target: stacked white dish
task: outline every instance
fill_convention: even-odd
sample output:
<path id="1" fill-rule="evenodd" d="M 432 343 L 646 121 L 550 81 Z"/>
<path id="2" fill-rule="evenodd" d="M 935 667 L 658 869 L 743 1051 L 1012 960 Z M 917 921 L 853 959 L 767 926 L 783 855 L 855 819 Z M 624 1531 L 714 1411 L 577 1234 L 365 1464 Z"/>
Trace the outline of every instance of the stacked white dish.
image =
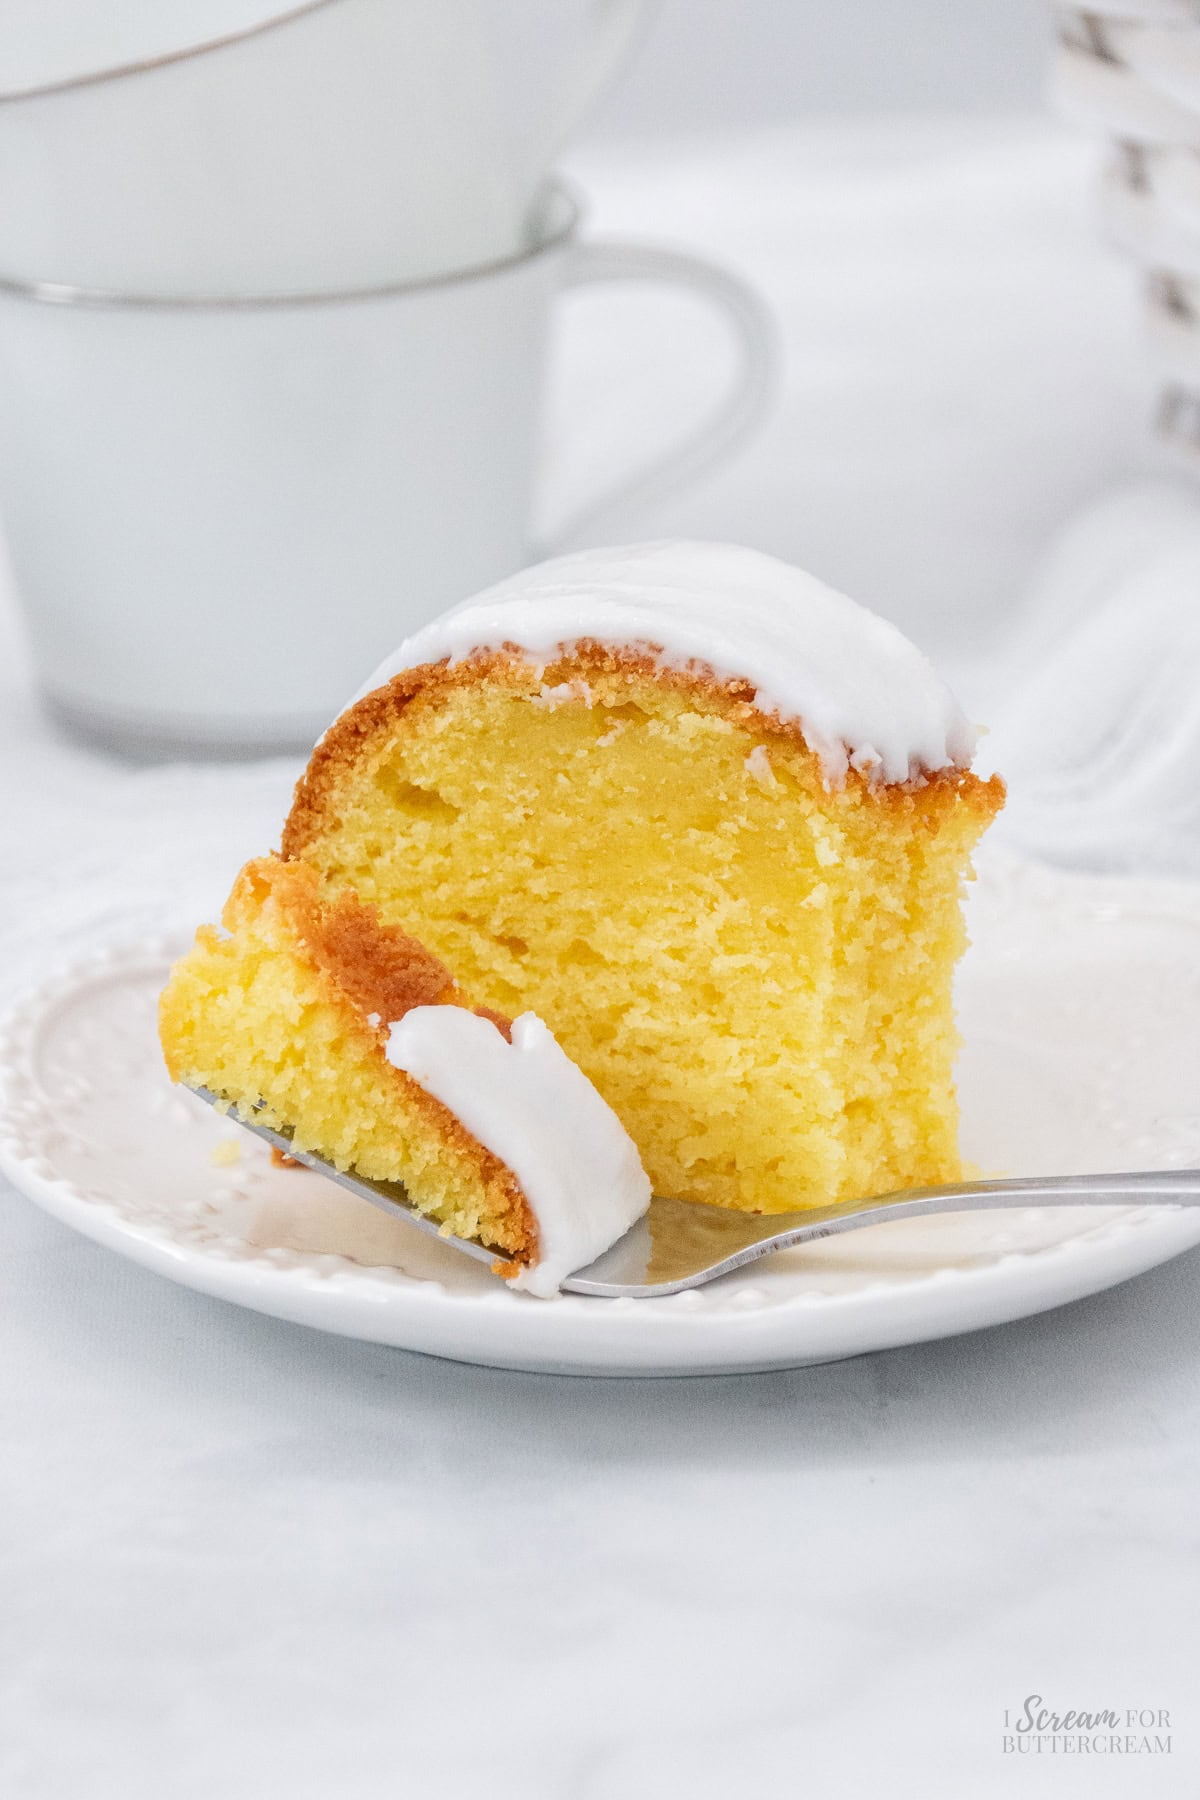
<path id="1" fill-rule="evenodd" d="M 769 383 L 770 337 L 756 298 L 723 272 L 653 247 L 578 244 L 576 203 L 548 174 L 555 151 L 629 48 L 647 0 L 227 0 L 174 0 L 169 10 L 132 0 L 14 0 L 0 58 L 0 516 L 44 694 L 57 717 L 105 744 L 154 754 L 306 747 L 395 638 L 532 558 L 532 502 L 552 299 L 582 281 L 664 281 L 698 290 L 723 313 L 740 347 L 738 374 L 699 431 L 616 492 L 683 479 L 733 442 L 757 416 Z"/>
<path id="2" fill-rule="evenodd" d="M 645 0 L 566 0 L 565 19 L 550 31 L 547 0 L 177 0 L 167 10 L 124 0 L 15 0 L 0 51 L 0 270 L 8 278 L 159 296 L 253 296 L 354 289 L 440 276 L 515 255 L 529 244 L 531 208 L 555 151 L 631 43 Z"/>
<path id="3" fill-rule="evenodd" d="M 1161 383 L 1156 422 L 1158 436 L 1182 462 L 1200 470 L 1200 0 L 1093 0 L 1085 7 L 1057 6 L 1059 40 L 1055 63 L 1055 90 L 1062 109 L 1087 124 L 1103 126 L 1113 146 L 1103 185 L 1104 214 L 1115 241 L 1145 269 L 1151 354 Z"/>

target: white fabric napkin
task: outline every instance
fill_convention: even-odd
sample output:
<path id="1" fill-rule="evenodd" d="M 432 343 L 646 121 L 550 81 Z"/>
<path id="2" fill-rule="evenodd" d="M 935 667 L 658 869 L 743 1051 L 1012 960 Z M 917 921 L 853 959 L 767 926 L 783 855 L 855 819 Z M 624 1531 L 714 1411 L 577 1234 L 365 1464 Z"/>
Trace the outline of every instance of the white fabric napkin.
<path id="1" fill-rule="evenodd" d="M 1200 876 L 1200 488 L 1193 484 L 1141 482 L 1119 490 L 1068 524 L 1034 584 L 1026 629 L 1011 656 L 1006 702 L 985 745 L 986 760 L 1010 783 L 1002 834 L 1029 852 L 1053 861 L 1100 869 L 1138 869 Z"/>

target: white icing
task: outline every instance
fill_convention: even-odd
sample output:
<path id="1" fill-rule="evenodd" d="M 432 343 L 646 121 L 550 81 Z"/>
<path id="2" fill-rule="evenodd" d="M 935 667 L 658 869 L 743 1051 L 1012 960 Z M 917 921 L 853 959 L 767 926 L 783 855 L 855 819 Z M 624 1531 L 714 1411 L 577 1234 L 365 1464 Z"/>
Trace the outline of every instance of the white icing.
<path id="1" fill-rule="evenodd" d="M 407 668 L 513 644 L 540 665 L 581 639 L 648 649 L 661 667 L 702 667 L 723 680 L 742 678 L 754 684 L 759 709 L 799 726 L 830 780 L 842 779 L 849 765 L 877 773 L 887 782 L 901 782 L 926 772 L 970 763 L 977 735 L 928 661 L 894 626 L 799 570 L 760 552 L 725 544 L 663 542 L 577 553 L 536 565 L 453 609 L 411 636 L 376 670 L 356 700 Z"/>
<path id="2" fill-rule="evenodd" d="M 540 1255 L 536 1265 L 518 1274 L 512 1285 L 544 1298 L 554 1295 L 568 1274 L 589 1264 L 646 1212 L 652 1192 L 634 1143 L 590 1081 L 533 1012 L 514 1020 L 511 1044 L 491 1021 L 455 1005 L 415 1007 L 389 1026 L 388 1060 L 454 1113 L 468 1132 L 513 1172 L 537 1221 Z"/>
<path id="3" fill-rule="evenodd" d="M 754 747 L 746 758 L 746 770 L 759 787 L 766 791 L 771 791 L 777 788 L 778 784 L 771 765 L 769 753 L 764 745 L 759 744 Z"/>

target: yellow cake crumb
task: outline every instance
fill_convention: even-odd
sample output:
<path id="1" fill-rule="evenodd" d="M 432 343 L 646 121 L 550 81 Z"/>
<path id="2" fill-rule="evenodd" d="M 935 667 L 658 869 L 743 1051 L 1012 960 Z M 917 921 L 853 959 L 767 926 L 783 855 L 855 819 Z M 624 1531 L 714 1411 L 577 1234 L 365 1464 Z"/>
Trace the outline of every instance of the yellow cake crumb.
<path id="1" fill-rule="evenodd" d="M 960 901 L 973 846 L 1002 799 L 1002 788 L 957 770 L 890 787 L 865 768 L 832 789 L 799 732 L 766 718 L 732 687 L 651 667 L 647 658 L 594 647 L 538 668 L 504 653 L 406 672 L 342 716 L 313 756 L 284 835 L 284 855 L 311 868 L 327 898 L 350 892 L 418 935 L 484 1004 L 510 1016 L 533 1009 L 592 1080 L 634 1138 L 657 1193 L 769 1213 L 959 1176 L 951 979 L 965 940 Z"/>
<path id="2" fill-rule="evenodd" d="M 158 1005 L 160 1036 L 171 1077 L 219 1094 L 239 1116 L 290 1134 L 297 1149 L 315 1151 L 341 1169 L 353 1168 L 369 1179 L 402 1183 L 408 1200 L 456 1235 L 479 1239 L 522 1265 L 536 1261 L 538 1232 L 526 1199 L 510 1170 L 466 1132 L 456 1117 L 386 1059 L 387 1025 L 414 1004 L 472 1004 L 441 963 L 406 933 L 386 926 L 353 896 L 322 900 L 313 870 L 269 856 L 250 863 L 240 874 L 223 914 L 224 932 L 201 926 L 192 949 L 176 964 Z M 493 1021 L 507 1031 L 508 1020 L 493 1013 Z"/>

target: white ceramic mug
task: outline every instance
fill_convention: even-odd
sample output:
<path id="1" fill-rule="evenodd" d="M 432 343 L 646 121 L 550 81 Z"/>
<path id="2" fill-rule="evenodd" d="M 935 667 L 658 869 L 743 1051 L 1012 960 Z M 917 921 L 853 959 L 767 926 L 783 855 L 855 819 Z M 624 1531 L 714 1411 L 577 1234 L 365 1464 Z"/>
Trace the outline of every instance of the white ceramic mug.
<path id="1" fill-rule="evenodd" d="M 641 245 L 578 242 L 575 202 L 553 186 L 538 207 L 536 247 L 517 258 L 455 278 L 317 298 L 193 303 L 92 295 L 82 290 L 0 283 L 0 513 L 44 691 L 53 710 L 93 736 L 126 748 L 255 751 L 308 744 L 373 665 L 424 620 L 549 548 L 531 543 L 529 525 L 551 299 L 565 285 L 611 280 L 664 281 L 693 289 L 721 309 L 741 347 L 740 372 L 700 433 L 627 483 L 624 492 L 664 492 L 731 447 L 760 416 L 773 380 L 773 330 L 759 300 L 734 277 L 689 257 Z M 614 495 L 566 529 L 587 534 Z"/>
<path id="2" fill-rule="evenodd" d="M 142 59 L 79 73 L 65 56 L 64 0 L 36 0 L 24 36 L 45 39 L 42 59 L 0 42 L 0 273 L 17 279 L 58 281 L 123 292 L 214 296 L 312 292 L 425 278 L 515 254 L 525 246 L 529 209 L 557 147 L 627 51 L 648 0 L 306 0 L 262 18 L 262 0 L 190 0 L 172 28 L 178 33 L 223 23 L 225 36 L 168 50 L 173 11 L 125 1 L 105 31 L 89 9 L 93 46 L 143 48 Z M 546 54 L 522 56 L 518 25 Z"/>

